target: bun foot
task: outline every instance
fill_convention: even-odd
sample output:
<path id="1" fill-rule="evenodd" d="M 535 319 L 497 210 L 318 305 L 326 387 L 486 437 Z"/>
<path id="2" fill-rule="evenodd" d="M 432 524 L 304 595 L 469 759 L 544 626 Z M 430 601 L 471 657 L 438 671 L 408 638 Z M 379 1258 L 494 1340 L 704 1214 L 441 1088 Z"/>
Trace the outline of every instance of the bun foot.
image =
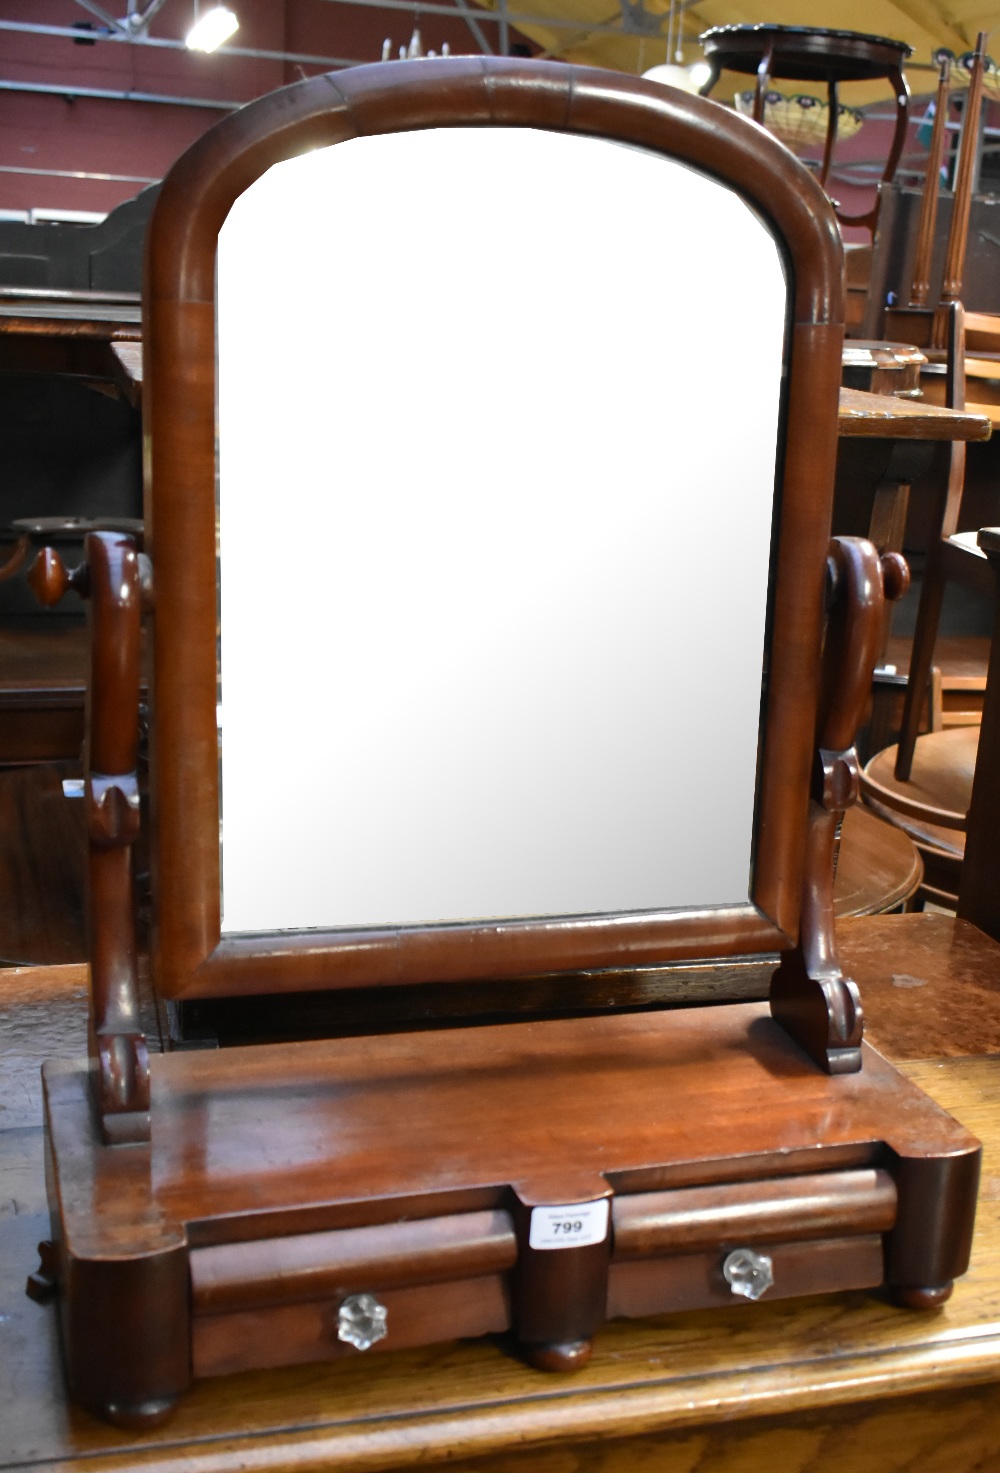
<path id="1" fill-rule="evenodd" d="M 56 1247 L 50 1240 L 43 1240 L 38 1244 L 39 1268 L 27 1277 L 26 1294 L 38 1303 L 45 1303 L 56 1294 L 58 1273 Z"/>
<path id="2" fill-rule="evenodd" d="M 894 1302 L 903 1307 L 916 1310 L 932 1310 L 941 1306 L 950 1298 L 954 1286 L 951 1280 L 942 1285 L 925 1288 L 890 1286 L 890 1292 Z"/>
<path id="3" fill-rule="evenodd" d="M 528 1362 L 535 1368 L 549 1372 L 564 1373 L 579 1370 L 589 1362 L 592 1352 L 592 1340 L 588 1338 L 564 1343 L 537 1345 L 522 1345 L 521 1350 Z"/>
<path id="4" fill-rule="evenodd" d="M 176 1407 L 178 1398 L 171 1397 L 134 1404 L 112 1402 L 106 1403 L 94 1409 L 103 1419 L 115 1426 L 131 1430 L 145 1431 L 155 1428 L 166 1422 Z"/>

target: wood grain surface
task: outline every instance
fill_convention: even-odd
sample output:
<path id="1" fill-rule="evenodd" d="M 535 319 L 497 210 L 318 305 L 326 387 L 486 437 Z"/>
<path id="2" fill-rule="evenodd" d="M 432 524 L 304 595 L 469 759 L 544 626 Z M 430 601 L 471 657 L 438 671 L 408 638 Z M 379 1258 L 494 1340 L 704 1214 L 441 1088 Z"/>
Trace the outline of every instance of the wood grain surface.
<path id="1" fill-rule="evenodd" d="M 920 401 L 904 400 L 889 396 L 870 394 L 863 391 L 841 388 L 840 395 L 839 432 L 842 437 L 858 437 L 969 441 L 988 440 L 992 431 L 991 421 L 984 412 L 950 410 Z"/>
<path id="2" fill-rule="evenodd" d="M 916 892 L 923 874 L 919 855 L 911 840 L 898 828 L 861 806 L 854 806 L 844 815 L 834 891 L 834 913 L 837 919 L 858 915 L 869 915 L 890 911 L 905 904 Z"/>
<path id="3" fill-rule="evenodd" d="M 46 1233 L 37 1064 L 44 1053 L 79 1054 L 84 1050 L 83 968 L 7 972 L 0 977 L 0 1169 L 0 1466 L 217 1473 L 240 1470 L 386 1469 L 444 1465 L 457 1471 L 523 1469 L 528 1473 L 776 1473 L 985 1473 L 1000 1442 L 1000 1109 L 996 1100 L 998 1026 L 988 1017 L 997 982 L 992 952 L 975 932 L 937 915 L 857 920 L 840 928 L 843 957 L 865 989 L 870 1038 L 900 1059 L 931 1036 L 948 1058 L 910 1058 L 903 1070 L 985 1142 L 985 1165 L 972 1266 L 945 1308 L 930 1316 L 904 1312 L 863 1293 L 610 1324 L 600 1333 L 590 1365 L 573 1378 L 556 1380 L 527 1369 L 498 1342 L 459 1343 L 384 1357 L 376 1371 L 365 1361 L 242 1374 L 198 1384 L 167 1427 L 142 1438 L 106 1426 L 65 1403 L 54 1312 L 23 1297 L 24 1275 L 34 1267 L 34 1243 Z"/>
<path id="4" fill-rule="evenodd" d="M 81 776 L 80 763 L 54 763 L 0 770 L 0 961 L 6 965 L 81 962 L 86 956 L 84 901 L 86 833 L 83 803 L 65 798 L 61 780 Z"/>
<path id="5" fill-rule="evenodd" d="M 140 341 L 119 341 L 112 342 L 111 347 L 114 366 L 115 380 L 128 400 L 136 409 L 141 405 L 143 378 L 143 368 L 142 345 Z"/>
<path id="6" fill-rule="evenodd" d="M 66 374 L 99 382 L 117 383 L 118 366 L 110 348 L 113 340 L 138 341 L 141 335 L 141 306 L 137 294 L 67 290 L 7 289 L 0 293 L 0 367 L 5 372 Z"/>
<path id="7" fill-rule="evenodd" d="M 39 762 L 80 757 L 84 733 L 84 704 L 87 656 L 86 631 L 82 624 L 58 624 L 27 628 L 7 627 L 0 629 L 0 763 Z"/>
<path id="8" fill-rule="evenodd" d="M 151 1061 L 156 1135 L 151 1157 L 90 1149 L 85 1084 L 78 1069 L 54 1064 L 45 1073 L 68 1247 L 80 1254 L 154 1252 L 188 1223 L 192 1246 L 478 1211 L 503 1205 L 506 1185 L 546 1181 L 553 1175 L 553 1141 L 559 1141 L 560 1174 L 607 1178 L 619 1195 L 873 1165 L 882 1140 L 903 1158 L 959 1154 L 971 1149 L 967 1136 L 871 1052 L 859 1073 L 834 1078 L 816 1069 L 769 1015 L 766 1003 L 644 1014 L 620 1014 L 338 1040 L 176 1053 Z M 584 1201 L 588 1196 L 551 1194 L 549 1201 Z"/>
<path id="9" fill-rule="evenodd" d="M 893 745 L 875 754 L 862 773 L 861 785 L 863 798 L 874 810 L 890 818 L 920 846 L 933 846 L 956 856 L 959 862 L 964 851 L 966 816 L 970 802 L 980 734 L 978 726 L 964 726 L 925 734 L 916 745 L 909 780 L 901 780 L 895 774 L 897 747 Z"/>

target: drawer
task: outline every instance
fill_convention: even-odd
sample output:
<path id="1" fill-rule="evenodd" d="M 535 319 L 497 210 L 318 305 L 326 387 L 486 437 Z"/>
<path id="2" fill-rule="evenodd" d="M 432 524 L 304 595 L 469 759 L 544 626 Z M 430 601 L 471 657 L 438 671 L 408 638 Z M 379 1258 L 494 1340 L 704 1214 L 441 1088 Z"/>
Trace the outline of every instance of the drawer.
<path id="1" fill-rule="evenodd" d="M 507 1272 L 516 1262 L 515 1234 L 509 1213 L 499 1210 L 191 1249 L 189 1257 L 192 1301 L 192 1370 L 197 1377 L 357 1355 L 360 1351 L 340 1338 L 340 1312 L 346 1298 L 373 1293 L 385 1315 L 384 1334 L 368 1348 L 380 1351 L 501 1332 L 511 1327 Z"/>
<path id="2" fill-rule="evenodd" d="M 663 1313 L 749 1303 L 748 1299 L 734 1292 L 723 1275 L 723 1265 L 732 1246 L 728 1244 L 717 1250 L 610 1265 L 607 1318 L 640 1318 Z M 770 1260 L 773 1282 L 762 1296 L 763 1301 L 811 1294 L 875 1288 L 882 1283 L 884 1275 L 883 1241 L 880 1235 L 860 1235 L 856 1237 L 777 1244 L 757 1243 L 755 1249 Z"/>
<path id="3" fill-rule="evenodd" d="M 362 1352 L 338 1339 L 339 1312 L 346 1294 L 366 1290 L 364 1280 L 332 1298 L 196 1317 L 192 1321 L 192 1373 L 198 1377 L 356 1356 Z M 506 1275 L 491 1275 L 474 1279 L 378 1291 L 378 1301 L 386 1309 L 386 1334 L 364 1353 L 406 1348 L 506 1331 L 512 1323 Z"/>
<path id="4" fill-rule="evenodd" d="M 759 1295 L 771 1298 L 876 1287 L 884 1278 L 883 1235 L 895 1225 L 897 1205 L 896 1184 L 887 1172 L 874 1168 L 688 1188 L 616 1198 L 613 1204 L 614 1247 L 609 1279 L 607 1318 L 628 1317 L 723 1305 L 752 1298 L 732 1289 L 722 1269 L 730 1252 L 745 1247 L 768 1259 L 773 1280 Z"/>

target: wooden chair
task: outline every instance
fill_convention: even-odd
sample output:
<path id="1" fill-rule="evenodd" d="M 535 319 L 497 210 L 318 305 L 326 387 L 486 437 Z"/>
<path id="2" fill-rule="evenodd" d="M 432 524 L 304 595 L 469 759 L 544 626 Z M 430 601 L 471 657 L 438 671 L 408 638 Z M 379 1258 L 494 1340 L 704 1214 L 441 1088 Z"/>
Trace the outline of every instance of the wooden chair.
<path id="1" fill-rule="evenodd" d="M 911 785 L 916 791 L 912 796 L 893 785 L 890 774 L 892 752 L 885 754 L 882 767 L 866 774 L 870 792 L 878 781 L 887 793 L 872 804 L 880 811 L 892 812 L 894 806 L 911 833 L 921 828 L 925 859 L 931 849 L 928 877 L 944 899 L 955 904 L 959 916 L 1000 941 L 1000 877 L 996 836 L 1000 798 L 995 757 L 1000 741 L 1000 603 L 997 599 L 981 726 L 931 733 L 917 740 Z M 982 557 L 994 577 L 1000 576 L 1000 528 L 987 528 L 977 534 Z"/>
<path id="2" fill-rule="evenodd" d="M 965 850 L 966 815 L 978 748 L 978 732 L 974 726 L 919 734 L 922 711 L 931 686 L 934 651 L 946 583 L 952 576 L 991 581 L 974 532 L 958 532 L 965 481 L 966 446 L 956 443 L 950 447 L 947 475 L 938 482 L 933 518 L 935 528 L 924 569 L 898 743 L 874 754 L 861 776 L 864 799 L 877 813 L 900 826 L 918 847 L 925 871 L 920 898 L 953 905 L 958 901 Z M 928 306 L 930 263 L 948 86 L 948 61 L 942 64 L 933 134 L 923 204 L 916 271 L 910 304 L 901 314 L 887 314 L 887 325 L 893 330 L 910 331 L 944 362 L 944 401 L 950 408 L 965 408 L 967 388 L 965 338 L 966 314 L 959 298 L 970 202 L 978 111 L 985 60 L 985 37 L 980 35 L 963 129 L 942 301 L 935 309 Z"/>
<path id="3" fill-rule="evenodd" d="M 960 299 L 976 158 L 983 80 L 987 60 L 985 34 L 980 34 L 972 69 L 960 143 L 951 224 L 940 300 L 936 307 L 929 306 L 930 270 L 949 86 L 949 62 L 943 61 L 922 207 L 915 272 L 909 307 L 886 315 L 887 331 L 907 333 L 944 366 L 943 397 L 948 408 L 976 407 L 996 418 L 996 409 L 969 402 L 976 397 L 978 380 L 1000 375 L 1000 355 L 994 363 L 985 354 L 986 343 L 1000 349 L 1000 321 L 985 314 L 966 315 Z M 894 768 L 895 781 L 905 784 L 910 778 L 922 711 L 927 695 L 946 581 L 953 576 L 986 580 L 975 532 L 959 532 L 966 465 L 966 446 L 952 446 L 947 479 L 940 482 L 933 518 L 934 527 L 924 572 L 911 655 L 904 709 Z M 975 324 L 976 357 L 972 360 L 966 352 L 969 323 Z"/>
<path id="4" fill-rule="evenodd" d="M 1000 746 L 1000 602 L 995 603 L 995 618 L 982 721 L 978 732 L 979 744 L 966 819 L 966 845 L 957 912 L 960 918 L 970 921 L 996 940 L 1000 940 L 1000 849 L 997 843 L 997 828 L 1000 811 L 1000 765 L 995 758 Z M 979 544 L 995 578 L 1000 578 L 1000 528 L 990 528 L 979 531 Z"/>
<path id="5" fill-rule="evenodd" d="M 863 1045 L 860 995 L 838 965 L 831 910 L 836 833 L 859 781 L 852 741 L 881 633 L 884 596 L 903 587 L 904 566 L 862 542 L 829 539 L 843 320 L 842 252 L 832 211 L 819 186 L 781 145 L 710 103 L 610 72 L 491 58 L 396 63 L 311 79 L 249 105 L 200 140 L 169 174 L 150 227 L 144 319 L 147 557 L 124 535 L 91 533 L 81 571 L 43 552 L 33 583 L 50 600 L 72 587 L 88 598 L 94 652 L 87 749 L 92 981 L 90 1062 L 45 1068 L 55 1240 L 34 1290 L 58 1284 L 71 1394 L 113 1420 L 142 1427 L 164 1416 L 195 1377 L 508 1330 L 532 1364 L 557 1371 L 581 1365 L 604 1318 L 886 1283 L 905 1304 L 938 1305 L 968 1261 L 980 1150 L 973 1138 Z M 149 839 L 154 884 L 151 965 L 161 998 L 192 999 L 548 978 L 568 992 L 593 974 L 656 968 L 728 996 L 747 972 L 771 983 L 770 1003 L 545 1020 L 150 1057 L 141 1029 L 129 880 L 142 811 L 136 766 L 140 619 L 153 621 Z M 715 311 L 739 348 L 738 390 L 724 410 L 705 394 Z M 656 258 L 678 294 L 607 268 L 637 254 Z M 700 721 L 684 720 L 677 692 L 698 688 Z M 523 307 L 546 281 L 546 311 Z M 729 681 L 704 683 L 724 655 Z"/>

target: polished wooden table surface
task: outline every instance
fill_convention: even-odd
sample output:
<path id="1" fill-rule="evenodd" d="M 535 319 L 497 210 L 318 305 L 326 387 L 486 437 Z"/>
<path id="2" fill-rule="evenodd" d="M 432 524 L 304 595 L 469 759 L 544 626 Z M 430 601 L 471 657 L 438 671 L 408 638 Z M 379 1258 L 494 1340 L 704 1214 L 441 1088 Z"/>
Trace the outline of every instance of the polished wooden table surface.
<path id="1" fill-rule="evenodd" d="M 942 1311 L 928 1315 L 900 1311 L 867 1294 L 848 1294 L 611 1324 L 600 1333 L 590 1367 L 564 1380 L 528 1370 L 498 1342 L 461 1343 L 342 1364 L 236 1376 L 200 1383 L 166 1427 L 144 1437 L 111 1429 L 65 1403 L 60 1376 L 54 1307 L 32 1304 L 22 1292 L 36 1241 L 46 1233 L 37 1063 L 83 1048 L 85 972 L 77 967 L 0 974 L 0 1468 L 155 1469 L 159 1473 L 219 1473 L 223 1470 L 372 1470 L 444 1465 L 456 1471 L 523 1469 L 528 1473 L 589 1473 L 612 1469 L 648 1473 L 966 1473 L 995 1468 L 1000 1444 L 1000 1011 L 1000 971 L 978 933 L 938 915 L 855 920 L 842 926 L 842 948 L 866 1000 L 870 1039 L 985 1142 L 984 1179 L 971 1269 Z"/>
<path id="2" fill-rule="evenodd" d="M 65 289 L 0 287 L 0 334 L 8 336 L 54 335 L 95 337 L 107 339 L 117 336 L 136 339 L 141 336 L 141 299 L 137 293 L 92 291 Z"/>
<path id="3" fill-rule="evenodd" d="M 16 373 L 54 373 L 114 382 L 117 370 L 110 346 L 115 339 L 138 342 L 141 335 L 141 306 L 138 294 L 0 288 L 0 370 Z"/>
<path id="4" fill-rule="evenodd" d="M 840 392 L 839 432 L 842 437 L 944 441 L 975 441 L 989 439 L 993 427 L 986 412 L 954 411 L 918 401 L 842 388 Z M 117 383 L 132 403 L 137 404 L 141 399 L 143 376 L 143 351 L 141 341 L 115 341 L 111 348 L 117 367 Z"/>
<path id="5" fill-rule="evenodd" d="M 143 351 L 141 339 L 141 302 L 138 294 L 0 288 L 0 366 L 75 372 L 95 371 L 112 378 L 122 393 L 136 406 L 141 400 L 143 377 Z M 992 429 L 988 409 L 977 405 L 977 412 L 951 411 L 920 402 L 842 388 L 840 406 L 840 432 L 842 436 L 942 440 L 987 440 Z M 848 341 L 844 353 L 849 358 L 853 347 Z M 89 356 L 80 356 L 90 342 Z"/>
<path id="6" fill-rule="evenodd" d="M 989 439 L 992 431 L 991 420 L 985 412 L 949 410 L 926 402 L 870 393 L 859 390 L 842 388 L 840 392 L 839 431 L 841 437 L 854 438 L 945 441 L 981 441 Z"/>

